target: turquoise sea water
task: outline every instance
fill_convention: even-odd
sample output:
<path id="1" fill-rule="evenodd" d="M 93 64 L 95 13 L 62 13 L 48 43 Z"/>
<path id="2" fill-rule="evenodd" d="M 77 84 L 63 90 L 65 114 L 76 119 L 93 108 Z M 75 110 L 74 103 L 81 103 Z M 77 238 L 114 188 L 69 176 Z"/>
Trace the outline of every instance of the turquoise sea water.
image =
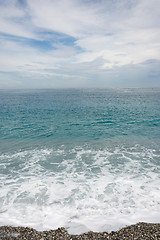
<path id="1" fill-rule="evenodd" d="M 96 231 L 106 231 L 115 230 L 123 226 L 141 221 L 154 222 L 160 222 L 160 181 L 159 174 L 160 167 L 160 89 L 74 89 L 64 90 L 0 90 L 0 225 L 8 224 L 15 225 L 30 226 L 41 230 L 65 226 L 70 233 L 79 233 L 91 230 Z"/>

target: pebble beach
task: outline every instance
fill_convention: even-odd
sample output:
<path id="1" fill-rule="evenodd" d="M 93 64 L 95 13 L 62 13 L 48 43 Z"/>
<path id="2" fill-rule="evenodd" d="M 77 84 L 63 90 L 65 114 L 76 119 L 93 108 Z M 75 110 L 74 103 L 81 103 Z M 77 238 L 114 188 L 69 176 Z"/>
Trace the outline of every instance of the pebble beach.
<path id="1" fill-rule="evenodd" d="M 70 235 L 65 228 L 59 228 L 55 230 L 43 231 L 38 231 L 32 228 L 24 227 L 0 226 L 0 239 L 3 240 L 9 240 L 13 239 L 22 240 L 54 240 L 84 240 L 94 239 L 101 240 L 107 239 L 109 240 L 113 239 L 118 240 L 123 240 L 121 239 L 130 240 L 159 240 L 160 238 L 160 225 L 158 222 L 157 224 L 140 222 L 134 225 L 128 226 L 120 230 L 115 232 L 113 231 L 109 233 L 105 232 L 100 233 L 98 232 L 93 232 L 91 231 L 87 233 L 84 233 L 80 235 Z"/>

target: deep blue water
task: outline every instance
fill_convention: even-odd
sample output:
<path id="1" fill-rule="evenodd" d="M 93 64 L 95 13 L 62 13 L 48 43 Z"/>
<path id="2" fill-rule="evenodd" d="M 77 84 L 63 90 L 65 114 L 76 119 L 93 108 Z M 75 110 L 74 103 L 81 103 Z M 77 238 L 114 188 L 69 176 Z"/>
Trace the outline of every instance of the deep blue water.
<path id="1" fill-rule="evenodd" d="M 41 229 L 57 228 L 64 225 L 69 231 L 78 233 L 90 230 L 99 231 L 109 231 L 131 223 L 142 221 L 160 221 L 158 213 L 160 204 L 160 189 L 159 172 L 160 150 L 160 89 L 83 89 L 47 90 L 0 90 L 0 194 L 0 224 L 26 225 Z"/>

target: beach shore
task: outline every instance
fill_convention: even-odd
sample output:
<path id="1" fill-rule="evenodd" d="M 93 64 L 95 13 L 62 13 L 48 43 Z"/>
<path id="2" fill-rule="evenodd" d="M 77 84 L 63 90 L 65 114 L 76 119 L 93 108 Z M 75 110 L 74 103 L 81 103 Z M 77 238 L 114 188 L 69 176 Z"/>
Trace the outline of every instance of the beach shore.
<path id="1" fill-rule="evenodd" d="M 43 231 L 38 231 L 32 228 L 24 227 L 0 226 L 0 239 L 3 240 L 9 240 L 14 239 L 21 240 L 23 239 L 32 240 L 61 240 L 87 240 L 91 239 L 98 240 L 102 240 L 106 239 L 111 240 L 111 239 L 120 240 L 124 239 L 127 240 L 160 240 L 160 224 L 146 223 L 142 222 L 134 225 L 128 226 L 118 231 L 113 231 L 110 233 L 105 232 L 101 233 L 95 232 L 90 231 L 90 232 L 79 235 L 70 235 L 65 228 L 59 228 L 55 230 Z"/>

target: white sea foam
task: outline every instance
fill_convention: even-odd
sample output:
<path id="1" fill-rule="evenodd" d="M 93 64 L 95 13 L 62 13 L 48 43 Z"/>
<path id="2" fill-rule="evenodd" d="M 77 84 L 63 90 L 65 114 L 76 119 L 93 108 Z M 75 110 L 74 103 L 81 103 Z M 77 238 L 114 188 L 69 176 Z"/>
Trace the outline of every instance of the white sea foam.
<path id="1" fill-rule="evenodd" d="M 160 192 L 159 167 L 155 162 L 160 156 L 158 151 L 137 145 L 133 147 L 118 147 L 110 149 L 94 149 L 87 147 L 66 148 L 62 146 L 58 149 L 47 149 L 23 151 L 13 154 L 0 156 L 1 171 L 0 172 L 1 183 L 0 198 L 0 224 L 22 225 L 36 228 L 40 230 L 47 229 L 54 229 L 63 226 L 67 228 L 70 233 L 82 233 L 90 230 L 99 231 L 108 231 L 115 230 L 126 225 L 141 221 L 154 222 L 160 222 L 159 211 L 160 213 L 160 200 L 159 196 Z"/>

